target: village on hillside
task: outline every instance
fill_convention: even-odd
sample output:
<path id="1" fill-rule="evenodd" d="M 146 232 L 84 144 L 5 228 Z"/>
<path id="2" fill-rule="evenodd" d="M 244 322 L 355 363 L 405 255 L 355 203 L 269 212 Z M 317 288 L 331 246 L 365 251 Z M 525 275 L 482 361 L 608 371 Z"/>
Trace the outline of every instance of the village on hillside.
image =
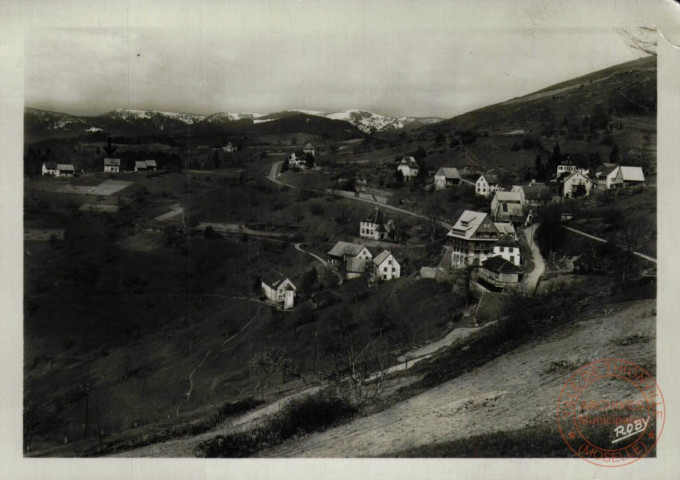
<path id="1" fill-rule="evenodd" d="M 285 110 L 261 113 L 225 111 L 204 94 L 201 114 L 117 108 L 88 116 L 27 107 L 24 112 L 23 205 L 23 456 L 28 457 L 410 457 L 565 458 L 574 456 L 555 420 L 556 402 L 566 381 L 580 369 L 603 358 L 628 358 L 652 376 L 656 371 L 657 222 L 657 59 L 648 55 L 447 118 L 386 115 L 360 110 Z M 606 395 L 632 402 L 636 393 L 613 385 Z M 266 73 L 283 83 L 294 80 L 277 70 Z M 612 442 L 616 433 L 601 431 L 596 441 Z M 652 418 L 647 429 L 661 427 L 661 420 Z"/>

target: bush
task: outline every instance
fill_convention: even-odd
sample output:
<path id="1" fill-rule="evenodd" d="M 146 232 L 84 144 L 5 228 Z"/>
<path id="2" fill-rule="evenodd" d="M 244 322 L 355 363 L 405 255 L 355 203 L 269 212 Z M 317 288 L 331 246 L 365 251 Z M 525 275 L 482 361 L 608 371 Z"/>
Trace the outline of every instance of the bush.
<path id="1" fill-rule="evenodd" d="M 194 450 L 194 454 L 198 457 L 208 458 L 223 457 L 247 457 L 265 447 L 276 445 L 294 436 L 324 430 L 341 421 L 352 417 L 359 409 L 346 398 L 332 392 L 325 390 L 302 398 L 289 401 L 279 412 L 268 417 L 262 426 L 248 431 L 216 436 L 212 439 L 200 443 Z"/>

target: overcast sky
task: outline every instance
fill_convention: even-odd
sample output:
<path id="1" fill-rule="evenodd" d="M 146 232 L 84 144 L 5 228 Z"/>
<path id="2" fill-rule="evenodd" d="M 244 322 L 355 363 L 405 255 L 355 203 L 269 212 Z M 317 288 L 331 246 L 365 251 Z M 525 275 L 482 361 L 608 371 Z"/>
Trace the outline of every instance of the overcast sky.
<path id="1" fill-rule="evenodd" d="M 656 2 L 615 0 L 559 2 L 531 1 L 340 1 L 156 2 L 108 2 L 86 7 L 83 1 L 64 0 L 34 4 L 26 16 L 25 98 L 27 106 L 79 114 L 98 114 L 115 108 L 148 109 L 205 114 L 220 112 L 270 112 L 296 108 L 329 111 L 362 109 L 395 116 L 451 116 L 540 89 L 563 80 L 643 56 L 626 45 L 617 28 L 635 29 L 642 25 L 660 25 L 669 14 L 650 7 Z M 672 8 L 671 2 L 659 1 L 661 9 Z"/>

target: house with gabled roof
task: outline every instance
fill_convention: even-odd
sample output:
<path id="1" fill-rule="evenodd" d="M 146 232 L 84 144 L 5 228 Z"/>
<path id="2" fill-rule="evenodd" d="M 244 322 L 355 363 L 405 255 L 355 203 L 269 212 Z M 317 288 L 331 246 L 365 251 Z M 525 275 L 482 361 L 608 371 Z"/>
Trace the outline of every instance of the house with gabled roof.
<path id="1" fill-rule="evenodd" d="M 592 181 L 584 174 L 578 170 L 567 175 L 560 180 L 563 198 L 574 198 L 580 196 L 587 196 L 589 195 L 593 185 Z"/>
<path id="2" fill-rule="evenodd" d="M 113 173 L 118 173 L 120 172 L 120 168 L 121 160 L 118 158 L 104 158 L 104 172 Z"/>
<path id="3" fill-rule="evenodd" d="M 147 171 L 147 168 L 146 161 L 135 161 L 135 165 L 134 170 L 135 172 L 146 171 Z"/>
<path id="4" fill-rule="evenodd" d="M 315 156 L 315 148 L 312 143 L 306 143 L 303 148 L 303 150 L 302 150 L 304 154 L 310 154 L 313 156 Z"/>
<path id="5" fill-rule="evenodd" d="M 57 176 L 57 163 L 55 162 L 44 162 L 42 165 L 42 174 L 43 176 L 48 175 L 53 176 Z"/>
<path id="6" fill-rule="evenodd" d="M 400 161 L 396 169 L 401 172 L 403 176 L 404 180 L 409 180 L 418 176 L 419 172 L 419 165 L 413 156 L 404 156 Z"/>
<path id="7" fill-rule="evenodd" d="M 491 203 L 491 213 L 494 221 L 521 223 L 524 219 L 524 207 L 522 199 L 522 194 L 514 190 L 512 191 L 495 191 Z"/>
<path id="8" fill-rule="evenodd" d="M 367 218 L 360 222 L 360 227 L 359 234 L 361 238 L 378 240 L 382 240 L 386 238 L 388 233 L 387 224 L 384 213 L 377 207 L 375 207 L 372 213 Z"/>
<path id="9" fill-rule="evenodd" d="M 645 177 L 643 171 L 641 167 L 633 166 L 620 166 L 621 175 L 623 182 L 624 186 L 637 185 L 645 183 Z"/>
<path id="10" fill-rule="evenodd" d="M 157 165 L 156 161 L 151 159 L 152 160 L 145 160 L 147 169 L 147 171 L 156 171 L 157 169 Z"/>
<path id="11" fill-rule="evenodd" d="M 619 168 L 618 164 L 604 164 L 595 171 L 595 180 L 597 183 L 597 187 L 605 190 L 609 190 L 619 188 L 623 186 L 623 180 L 620 168 Z"/>
<path id="12" fill-rule="evenodd" d="M 374 257 L 368 248 L 362 245 L 343 241 L 338 241 L 327 254 L 329 258 L 329 263 L 336 267 L 344 267 L 345 271 L 345 275 L 347 279 L 357 278 L 366 272 L 366 264 Z"/>
<path id="13" fill-rule="evenodd" d="M 500 256 L 491 256 L 482 262 L 480 267 L 477 271 L 477 281 L 484 286 L 491 286 L 500 289 L 510 288 L 518 286 L 522 276 L 522 270 L 517 266 Z"/>
<path id="14" fill-rule="evenodd" d="M 434 185 L 436 190 L 441 190 L 447 187 L 447 186 L 458 185 L 461 183 L 462 178 L 457 168 L 449 167 L 442 167 L 434 174 Z"/>
<path id="15" fill-rule="evenodd" d="M 516 266 L 521 266 L 521 256 L 519 244 L 513 236 L 505 234 L 493 245 L 493 255 L 502 257 L 502 258 Z"/>
<path id="16" fill-rule="evenodd" d="M 396 278 L 400 278 L 401 270 L 400 264 L 390 250 L 385 250 L 372 259 L 373 271 L 374 278 L 380 281 L 388 281 Z"/>
<path id="17" fill-rule="evenodd" d="M 533 208 L 544 206 L 550 202 L 552 197 L 550 189 L 543 183 L 532 181 L 527 185 L 517 186 L 513 186 L 513 191 L 517 191 L 523 198 L 523 202 L 526 207 Z"/>
<path id="18" fill-rule="evenodd" d="M 476 196 L 488 197 L 496 191 L 500 189 L 500 183 L 498 178 L 496 175 L 488 174 L 484 174 L 479 177 L 475 183 L 475 192 Z"/>
<path id="19" fill-rule="evenodd" d="M 282 306 L 285 309 L 293 308 L 296 294 L 296 288 L 291 280 L 278 270 L 271 269 L 262 277 L 261 284 L 262 293 L 270 303 Z"/>
<path id="20" fill-rule="evenodd" d="M 463 268 L 471 264 L 475 259 L 481 261 L 493 253 L 493 246 L 500 238 L 500 233 L 489 214 L 482 212 L 467 210 L 463 212 L 447 235 L 450 241 L 452 247 L 451 260 L 451 265 L 459 268 Z"/>

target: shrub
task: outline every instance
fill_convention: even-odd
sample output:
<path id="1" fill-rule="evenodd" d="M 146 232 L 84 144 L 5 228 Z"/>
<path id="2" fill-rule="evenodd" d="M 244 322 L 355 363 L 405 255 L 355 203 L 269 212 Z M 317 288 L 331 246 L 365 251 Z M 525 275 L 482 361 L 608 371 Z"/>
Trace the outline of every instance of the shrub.
<path id="1" fill-rule="evenodd" d="M 194 450 L 194 454 L 198 457 L 246 457 L 265 447 L 279 444 L 294 436 L 327 429 L 341 421 L 352 417 L 359 409 L 347 399 L 333 392 L 325 390 L 302 398 L 289 401 L 279 412 L 268 417 L 262 426 L 248 431 L 216 436 L 199 444 Z"/>

